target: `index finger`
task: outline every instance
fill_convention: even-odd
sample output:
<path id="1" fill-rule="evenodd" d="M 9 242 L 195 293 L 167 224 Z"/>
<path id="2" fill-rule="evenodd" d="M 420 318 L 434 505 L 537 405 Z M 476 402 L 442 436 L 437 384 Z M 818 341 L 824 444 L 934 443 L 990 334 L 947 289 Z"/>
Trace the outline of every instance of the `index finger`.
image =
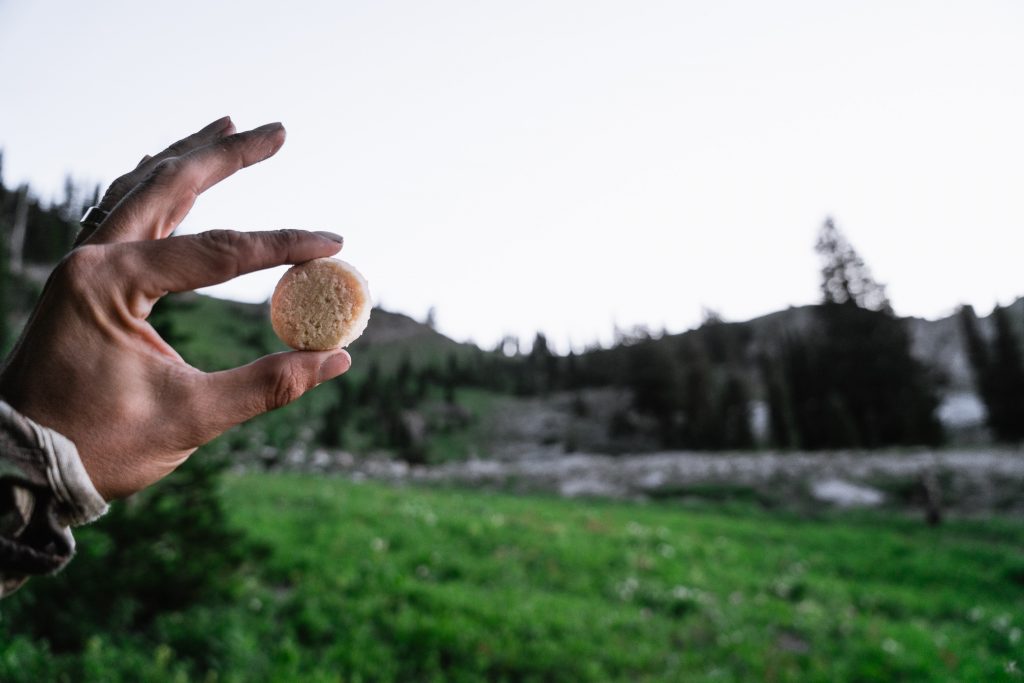
<path id="1" fill-rule="evenodd" d="M 343 239 L 334 233 L 293 230 L 250 232 L 215 230 L 202 233 L 125 245 L 126 254 L 119 266 L 133 289 L 152 299 L 156 299 L 169 292 L 185 291 L 221 283 L 243 274 L 276 266 L 299 263 L 333 255 L 342 248 Z"/>
<path id="2" fill-rule="evenodd" d="M 267 159 L 278 151 L 284 142 L 286 133 L 282 123 L 271 123 L 249 131 L 223 137 L 180 156 L 164 159 L 119 202 L 100 227 L 86 242 L 95 244 L 167 238 L 185 217 L 200 194 L 212 186 L 241 169 Z"/>

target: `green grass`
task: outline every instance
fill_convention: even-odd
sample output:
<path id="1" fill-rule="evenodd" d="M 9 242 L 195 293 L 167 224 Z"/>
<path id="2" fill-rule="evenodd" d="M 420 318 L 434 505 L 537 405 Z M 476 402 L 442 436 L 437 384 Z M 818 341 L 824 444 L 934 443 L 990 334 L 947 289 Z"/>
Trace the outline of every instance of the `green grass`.
<path id="1" fill-rule="evenodd" d="M 1020 680 L 1024 657 L 1024 524 L 1009 520 L 955 521 L 934 530 L 913 519 L 860 515 L 800 519 L 743 507 L 705 509 L 401 488 L 298 475 L 249 475 L 229 480 L 226 495 L 235 520 L 267 549 L 253 563 L 245 592 L 230 609 L 195 610 L 161 619 L 164 643 L 144 650 L 126 641 L 95 640 L 83 666 L 84 677 L 107 680 L 137 680 L 200 679 L 204 667 L 212 680 L 397 681 L 981 681 Z M 27 644 L 0 651 L 0 673 L 11 670 L 11 657 L 21 657 L 19 673 L 42 667 Z M 196 639 L 217 644 L 198 667 L 184 660 Z"/>

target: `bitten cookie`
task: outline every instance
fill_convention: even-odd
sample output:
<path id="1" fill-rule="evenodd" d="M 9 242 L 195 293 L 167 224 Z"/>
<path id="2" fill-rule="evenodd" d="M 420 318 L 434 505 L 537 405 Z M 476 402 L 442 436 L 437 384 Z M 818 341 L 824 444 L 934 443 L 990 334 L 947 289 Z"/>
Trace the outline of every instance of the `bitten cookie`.
<path id="1" fill-rule="evenodd" d="M 340 260 L 329 258 L 320 258 L 289 268 L 277 285 L 271 300 L 271 318 L 274 331 L 285 344 L 297 350 L 325 351 L 347 346 L 362 334 L 370 318 L 371 306 L 370 295 L 367 281 L 353 266 Z"/>

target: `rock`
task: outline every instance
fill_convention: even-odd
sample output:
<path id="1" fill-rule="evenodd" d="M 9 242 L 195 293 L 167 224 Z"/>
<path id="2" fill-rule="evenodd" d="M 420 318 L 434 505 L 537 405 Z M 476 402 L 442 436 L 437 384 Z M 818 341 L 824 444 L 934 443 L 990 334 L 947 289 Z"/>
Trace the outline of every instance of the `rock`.
<path id="1" fill-rule="evenodd" d="M 872 507 L 880 505 L 884 500 L 883 494 L 878 490 L 839 479 L 830 479 L 814 483 L 811 488 L 812 495 L 819 501 L 826 502 L 842 507 Z"/>

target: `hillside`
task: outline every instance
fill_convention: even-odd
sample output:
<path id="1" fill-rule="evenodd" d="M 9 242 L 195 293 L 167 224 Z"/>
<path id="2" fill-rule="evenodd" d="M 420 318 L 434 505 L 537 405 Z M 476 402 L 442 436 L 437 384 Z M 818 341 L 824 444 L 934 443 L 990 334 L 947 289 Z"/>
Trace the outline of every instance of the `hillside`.
<path id="1" fill-rule="evenodd" d="M 904 318 L 913 341 L 913 354 L 920 360 L 939 371 L 947 381 L 945 386 L 946 392 L 974 391 L 974 382 L 966 352 L 962 331 L 957 316 L 953 315 L 933 320 L 915 317 Z M 816 323 L 814 315 L 815 305 L 804 305 L 770 313 L 744 322 L 724 323 L 728 327 L 735 327 L 737 331 L 733 336 L 740 338 L 738 330 L 745 328 L 749 330 L 748 355 L 752 355 L 765 346 L 787 334 L 805 333 L 814 329 Z M 1018 329 L 1019 335 L 1024 339 L 1024 297 L 1020 297 L 1007 308 Z M 994 323 L 990 314 L 979 318 L 982 333 L 987 337 L 994 336 Z M 694 332 L 688 331 L 677 335 L 670 335 L 665 339 L 678 339 Z"/>
<path id="2" fill-rule="evenodd" d="M 967 355 L 963 333 L 958 317 L 954 314 L 934 320 L 914 317 L 904 318 L 912 340 L 912 352 L 916 358 L 935 370 L 941 379 L 940 393 L 943 403 L 940 412 L 943 421 L 958 426 L 974 424 L 983 419 L 983 408 L 977 397 L 975 382 Z M 817 305 L 805 305 L 775 312 L 744 322 L 724 323 L 718 334 L 739 347 L 740 354 L 746 361 L 746 374 L 755 396 L 763 396 L 761 375 L 754 361 L 758 353 L 787 335 L 799 335 L 814 330 L 816 323 L 814 312 Z M 1024 339 L 1024 297 L 1020 297 L 1007 308 L 1020 338 Z M 993 316 L 979 316 L 979 328 L 986 338 L 994 337 Z M 654 342 L 677 346 L 688 336 L 701 331 L 694 330 L 675 335 L 670 335 Z"/>
<path id="3" fill-rule="evenodd" d="M 953 391 L 974 391 L 974 382 L 966 352 L 962 330 L 956 314 L 936 320 L 930 320 L 914 317 L 906 318 L 914 340 L 914 350 L 916 355 L 943 371 L 949 379 L 949 388 Z M 1024 339 L 1024 296 L 1007 307 L 1008 312 L 1017 329 L 1018 336 Z M 979 329 L 986 338 L 994 337 L 994 322 L 991 314 L 979 318 Z"/>
<path id="4" fill-rule="evenodd" d="M 211 371 L 235 366 L 251 361 L 260 354 L 287 349 L 273 333 L 267 304 L 252 304 L 219 299 L 192 293 L 168 296 L 158 304 L 155 325 L 163 332 L 161 325 L 169 326 L 177 349 L 188 362 L 204 370 Z M 355 360 L 353 371 L 359 376 L 366 367 L 376 363 L 385 374 L 391 373 L 403 359 L 408 359 L 414 366 L 439 365 L 450 355 L 461 357 L 481 352 L 474 346 L 458 343 L 406 315 L 374 308 L 366 333 L 349 348 Z"/>

